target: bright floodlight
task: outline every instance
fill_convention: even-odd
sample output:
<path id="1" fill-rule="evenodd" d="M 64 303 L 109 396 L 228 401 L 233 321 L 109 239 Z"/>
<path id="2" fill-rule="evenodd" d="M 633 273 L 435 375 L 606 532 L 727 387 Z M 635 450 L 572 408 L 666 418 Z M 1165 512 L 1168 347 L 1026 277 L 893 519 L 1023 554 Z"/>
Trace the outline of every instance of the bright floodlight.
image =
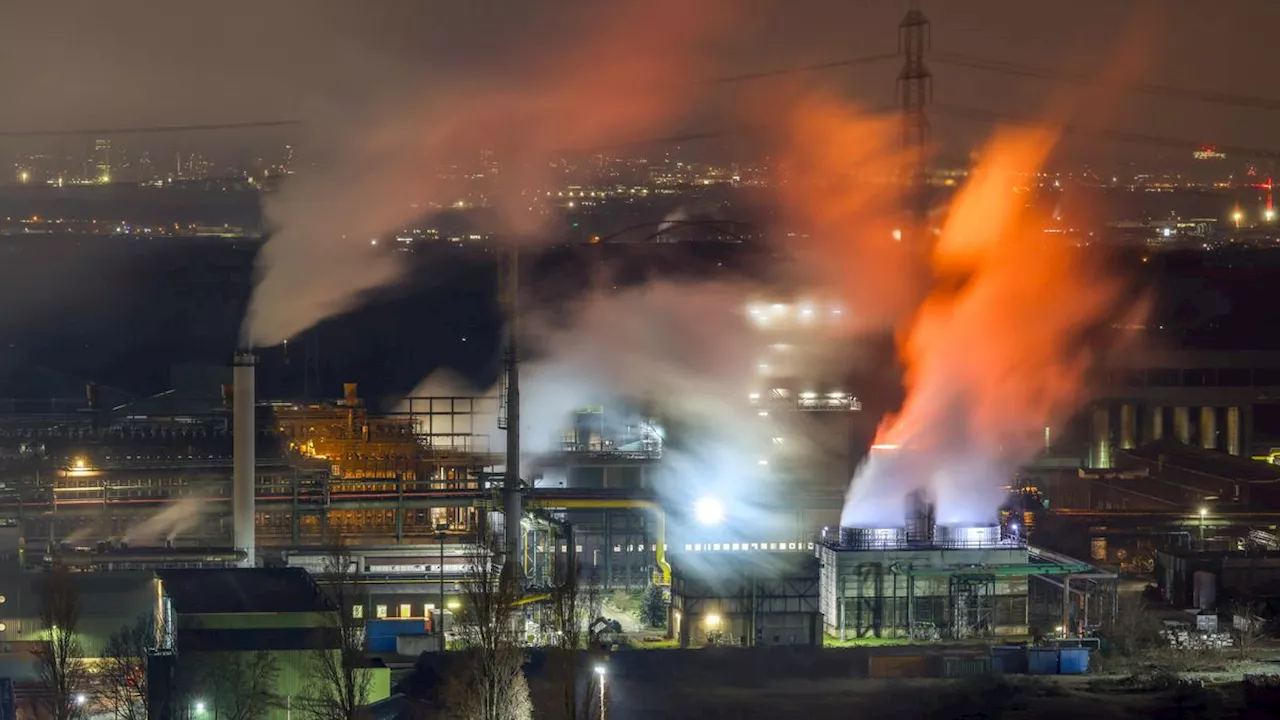
<path id="1" fill-rule="evenodd" d="M 606 667 L 601 664 L 597 664 L 594 669 L 595 673 L 603 677 L 606 675 Z"/>
<path id="2" fill-rule="evenodd" d="M 724 517 L 724 508 L 722 504 L 718 499 L 711 497 L 702 497 L 695 502 L 694 509 L 694 513 L 697 520 L 700 524 L 707 525 L 716 525 L 723 521 Z"/>
<path id="3" fill-rule="evenodd" d="M 1199 513 L 1202 518 L 1207 515 L 1208 511 L 1207 507 L 1202 507 L 1199 509 Z"/>
<path id="4" fill-rule="evenodd" d="M 75 701 L 77 705 L 84 705 L 87 699 L 84 694 L 79 694 L 75 696 Z"/>

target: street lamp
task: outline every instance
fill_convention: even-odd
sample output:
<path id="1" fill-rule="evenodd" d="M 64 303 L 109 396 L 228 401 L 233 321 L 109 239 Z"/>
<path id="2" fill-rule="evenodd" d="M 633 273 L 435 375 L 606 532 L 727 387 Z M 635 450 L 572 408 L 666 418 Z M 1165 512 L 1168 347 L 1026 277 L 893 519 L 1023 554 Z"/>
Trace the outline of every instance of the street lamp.
<path id="1" fill-rule="evenodd" d="M 436 525 L 437 537 L 440 543 L 440 563 L 439 612 L 440 616 L 439 623 L 440 651 L 444 652 L 446 643 L 445 638 L 445 582 L 444 559 L 444 545 L 448 528 L 448 523 L 439 523 Z"/>
<path id="2" fill-rule="evenodd" d="M 600 690 L 600 720 L 604 720 L 605 716 L 605 685 L 607 669 L 603 664 L 598 664 L 594 667 L 594 671 L 598 677 Z"/>
<path id="3" fill-rule="evenodd" d="M 1199 509 L 1200 525 L 1200 550 L 1205 551 L 1205 521 L 1208 511 L 1208 507 L 1202 507 Z"/>

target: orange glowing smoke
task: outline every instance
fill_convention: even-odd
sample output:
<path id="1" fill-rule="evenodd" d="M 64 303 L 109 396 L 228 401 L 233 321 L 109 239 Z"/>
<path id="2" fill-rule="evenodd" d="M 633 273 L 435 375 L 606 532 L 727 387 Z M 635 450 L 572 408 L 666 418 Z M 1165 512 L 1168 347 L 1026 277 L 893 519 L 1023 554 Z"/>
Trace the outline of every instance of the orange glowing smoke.
<path id="1" fill-rule="evenodd" d="M 898 178 L 907 156 L 899 140 L 901 123 L 897 118 L 867 115 L 831 99 L 813 98 L 800 102 L 793 113 L 783 149 L 778 189 L 789 232 L 799 233 L 785 238 L 785 250 L 793 257 L 804 281 L 838 295 L 852 311 L 857 330 L 894 328 L 910 312 L 919 296 L 910 246 L 901 241 Z"/>
<path id="2" fill-rule="evenodd" d="M 990 141 L 964 188 L 953 198 L 939 232 L 904 233 L 900 243 L 892 230 L 904 222 L 899 203 L 908 167 L 895 120 L 860 117 L 832 102 L 804 104 L 796 116 L 786 152 L 786 173 L 781 200 L 793 219 L 802 221 L 812 234 L 788 246 L 810 275 L 838 282 L 854 314 L 879 319 L 897 331 L 907 394 L 900 413 L 883 421 L 874 448 L 910 447 L 910 469 L 893 453 L 873 452 L 855 477 L 841 519 L 846 524 L 897 521 L 911 492 L 927 489 L 950 521 L 979 521 L 994 517 L 1007 473 L 1034 453 L 1045 428 L 1072 413 L 1084 398 L 1086 373 L 1096 355 L 1086 336 L 1113 317 L 1125 291 L 1118 279 L 1091 265 L 1082 251 L 1043 231 L 1027 208 L 1037 177 L 1057 139 L 1051 130 L 1001 131 Z"/>
<path id="3" fill-rule="evenodd" d="M 1046 235 L 1026 213 L 1026 186 L 1035 186 L 1035 173 L 1041 168 L 1056 139 L 1049 130 L 1001 131 L 991 140 L 966 187 L 955 198 L 930 257 L 935 285 L 902 335 L 900 349 L 906 372 L 907 396 L 900 414 L 878 432 L 877 443 L 956 443 L 989 459 L 1019 460 L 1034 449 L 1045 428 L 1074 411 L 1083 397 L 1085 374 L 1095 356 L 1083 335 L 1112 316 L 1124 291 L 1117 279 L 1087 264 L 1083 254 L 1054 235 Z"/>

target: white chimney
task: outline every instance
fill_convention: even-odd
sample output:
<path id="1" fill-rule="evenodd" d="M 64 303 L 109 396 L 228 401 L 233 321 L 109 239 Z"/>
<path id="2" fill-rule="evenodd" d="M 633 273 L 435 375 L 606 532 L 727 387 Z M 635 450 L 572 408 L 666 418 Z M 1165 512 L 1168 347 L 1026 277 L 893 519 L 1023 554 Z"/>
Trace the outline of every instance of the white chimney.
<path id="1" fill-rule="evenodd" d="M 233 364 L 233 502 L 233 544 L 235 549 L 245 552 L 244 567 L 255 566 L 255 482 L 256 478 L 255 417 L 255 384 L 256 358 L 252 353 L 242 352 L 235 356 Z"/>

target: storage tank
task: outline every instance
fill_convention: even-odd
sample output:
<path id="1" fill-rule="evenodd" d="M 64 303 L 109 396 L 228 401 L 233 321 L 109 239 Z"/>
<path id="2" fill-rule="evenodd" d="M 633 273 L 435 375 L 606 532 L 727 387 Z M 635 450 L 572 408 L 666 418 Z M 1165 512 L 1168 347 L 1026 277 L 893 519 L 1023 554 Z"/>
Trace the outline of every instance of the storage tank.
<path id="1" fill-rule="evenodd" d="M 998 523 L 983 523 L 981 524 L 940 524 L 935 527 L 934 540 L 937 545 L 945 547 L 986 547 L 999 546 L 1001 539 L 1001 531 Z"/>
<path id="2" fill-rule="evenodd" d="M 1216 606 L 1216 591 L 1217 583 L 1215 574 L 1210 572 L 1201 570 L 1193 573 L 1193 606 L 1200 610 L 1213 610 Z"/>
<path id="3" fill-rule="evenodd" d="M 840 545 L 845 548 L 856 549 L 892 549 L 901 548 L 906 545 L 906 529 L 902 527 L 868 528 L 840 527 Z"/>

